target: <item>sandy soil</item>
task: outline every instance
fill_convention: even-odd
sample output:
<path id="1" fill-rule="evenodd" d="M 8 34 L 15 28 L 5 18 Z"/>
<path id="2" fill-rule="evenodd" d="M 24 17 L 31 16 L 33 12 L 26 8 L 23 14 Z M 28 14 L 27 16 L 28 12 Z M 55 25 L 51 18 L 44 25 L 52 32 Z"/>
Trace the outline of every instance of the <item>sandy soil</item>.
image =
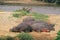
<path id="1" fill-rule="evenodd" d="M 11 12 L 7 12 L 3 13 L 0 13 L 0 35 L 8 35 L 12 34 L 12 35 L 16 33 L 13 33 L 9 32 L 9 29 L 17 25 L 18 25 L 18 24 L 21 20 L 13 18 L 10 13 Z"/>
<path id="2" fill-rule="evenodd" d="M 15 36 L 16 34 L 20 34 L 18 33 L 14 33 L 9 31 L 9 29 L 13 27 L 18 25 L 18 24 L 22 22 L 22 18 L 23 19 L 26 17 L 18 18 L 19 19 L 12 17 L 11 13 L 12 14 L 13 13 L 7 12 L 0 12 L 0 35 L 3 36 L 1 35 L 7 36 L 5 35 Z M 60 15 L 59 15 L 49 14 L 51 15 L 47 15 L 49 16 L 49 20 L 48 21 L 55 24 L 55 31 L 51 31 L 50 33 L 39 33 L 33 32 L 29 34 L 32 34 L 33 36 L 37 36 L 43 34 L 47 34 L 48 36 L 48 34 L 53 37 L 54 36 L 56 36 L 57 31 L 60 30 Z"/>

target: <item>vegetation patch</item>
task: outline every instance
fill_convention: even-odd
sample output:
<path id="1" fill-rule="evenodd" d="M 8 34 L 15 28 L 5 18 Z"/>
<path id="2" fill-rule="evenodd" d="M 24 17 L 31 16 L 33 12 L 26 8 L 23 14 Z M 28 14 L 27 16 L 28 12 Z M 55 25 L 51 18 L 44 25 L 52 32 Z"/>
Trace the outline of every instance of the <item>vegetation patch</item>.
<path id="1" fill-rule="evenodd" d="M 44 14 L 42 14 L 35 12 L 30 12 L 30 13 L 25 10 L 16 10 L 15 12 L 14 10 L 13 17 L 19 18 L 23 16 L 35 16 L 33 17 L 37 20 L 41 20 L 46 21 L 48 20 L 48 16 Z"/>
<path id="2" fill-rule="evenodd" d="M 57 35 L 55 40 L 60 40 L 60 31 L 58 31 Z"/>
<path id="3" fill-rule="evenodd" d="M 14 10 L 13 17 L 14 17 L 18 18 L 24 16 L 25 16 L 30 13 L 26 12 L 28 11 L 22 10 L 16 10 L 15 12 Z"/>
<path id="4" fill-rule="evenodd" d="M 46 14 L 41 14 L 36 12 L 32 12 L 32 13 L 28 15 L 34 16 L 32 17 L 36 20 L 40 20 L 47 21 L 49 17 L 50 16 L 44 15 Z"/>
<path id="5" fill-rule="evenodd" d="M 6 36 L 6 40 L 16 40 L 14 38 L 10 36 Z"/>
<path id="6" fill-rule="evenodd" d="M 6 36 L 2 36 L 1 35 L 0 40 L 34 40 L 34 39 L 30 34 L 26 33 L 22 33 L 15 36 L 16 37 Z"/>
<path id="7" fill-rule="evenodd" d="M 2 36 L 1 35 L 0 40 L 15 40 L 15 38 L 10 36 Z"/>
<path id="8" fill-rule="evenodd" d="M 57 1 L 55 0 L 44 0 L 45 2 L 50 3 L 55 3 Z"/>
<path id="9" fill-rule="evenodd" d="M 27 33 L 20 33 L 22 34 L 18 34 L 17 36 L 19 40 L 34 40 L 34 38 L 30 35 Z"/>

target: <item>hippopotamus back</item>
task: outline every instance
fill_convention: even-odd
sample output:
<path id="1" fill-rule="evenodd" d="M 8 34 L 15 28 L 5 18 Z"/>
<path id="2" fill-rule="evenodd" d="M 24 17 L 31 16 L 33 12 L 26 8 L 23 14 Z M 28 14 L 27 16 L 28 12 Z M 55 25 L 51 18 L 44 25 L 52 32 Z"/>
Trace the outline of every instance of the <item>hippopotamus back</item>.
<path id="1" fill-rule="evenodd" d="M 35 19 L 31 17 L 26 17 L 28 18 L 23 19 L 23 22 L 26 22 L 35 21 Z"/>
<path id="2" fill-rule="evenodd" d="M 50 24 L 43 22 L 38 22 L 36 23 L 35 23 L 31 25 L 32 29 L 38 32 L 43 31 L 41 30 L 46 29 L 47 32 L 47 29 L 49 33 L 51 30 L 56 30 L 54 28 L 54 24 Z"/>

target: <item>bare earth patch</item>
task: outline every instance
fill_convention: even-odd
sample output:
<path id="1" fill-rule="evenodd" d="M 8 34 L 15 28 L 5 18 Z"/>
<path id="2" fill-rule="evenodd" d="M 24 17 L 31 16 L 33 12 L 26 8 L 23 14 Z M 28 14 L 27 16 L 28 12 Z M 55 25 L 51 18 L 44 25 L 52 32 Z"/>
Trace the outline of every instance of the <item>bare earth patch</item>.
<path id="1" fill-rule="evenodd" d="M 22 18 L 23 19 L 26 17 L 28 16 L 26 16 L 21 18 L 18 18 L 18 19 L 11 16 L 12 13 L 8 12 L 2 13 L 0 11 L 0 35 L 3 36 L 1 35 L 6 36 L 6 35 L 15 36 L 16 34 L 20 34 L 18 33 L 9 32 L 9 29 L 13 27 L 18 25 L 18 24 L 22 22 Z M 56 24 L 55 27 L 55 31 L 51 31 L 50 33 L 41 32 L 43 33 L 32 32 L 30 34 L 35 37 L 37 38 L 42 36 L 43 36 L 43 34 L 45 35 L 46 34 L 48 38 L 48 36 L 55 37 L 58 30 L 60 30 L 60 15 L 50 14 L 49 16 L 49 20 L 48 21 L 52 23 Z M 37 40 L 38 40 L 39 39 L 37 39 Z"/>

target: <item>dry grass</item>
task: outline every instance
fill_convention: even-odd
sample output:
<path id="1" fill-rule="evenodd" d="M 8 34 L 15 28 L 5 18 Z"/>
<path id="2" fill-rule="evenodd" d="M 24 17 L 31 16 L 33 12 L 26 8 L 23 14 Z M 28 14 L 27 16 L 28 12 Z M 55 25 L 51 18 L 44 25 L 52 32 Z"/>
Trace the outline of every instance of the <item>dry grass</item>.
<path id="1" fill-rule="evenodd" d="M 19 19 L 16 19 L 10 16 L 10 13 L 6 12 L 8 13 L 0 13 L 0 35 L 7 35 L 11 34 L 9 31 L 9 29 L 13 27 L 14 26 L 18 25 L 18 23 Z M 12 33 L 12 36 L 14 34 L 16 33 Z"/>
<path id="2" fill-rule="evenodd" d="M 41 32 L 43 33 L 31 32 L 33 33 L 29 33 L 34 37 L 35 40 L 54 40 L 54 39 L 56 35 L 55 33 L 50 34 L 52 33 Z"/>

